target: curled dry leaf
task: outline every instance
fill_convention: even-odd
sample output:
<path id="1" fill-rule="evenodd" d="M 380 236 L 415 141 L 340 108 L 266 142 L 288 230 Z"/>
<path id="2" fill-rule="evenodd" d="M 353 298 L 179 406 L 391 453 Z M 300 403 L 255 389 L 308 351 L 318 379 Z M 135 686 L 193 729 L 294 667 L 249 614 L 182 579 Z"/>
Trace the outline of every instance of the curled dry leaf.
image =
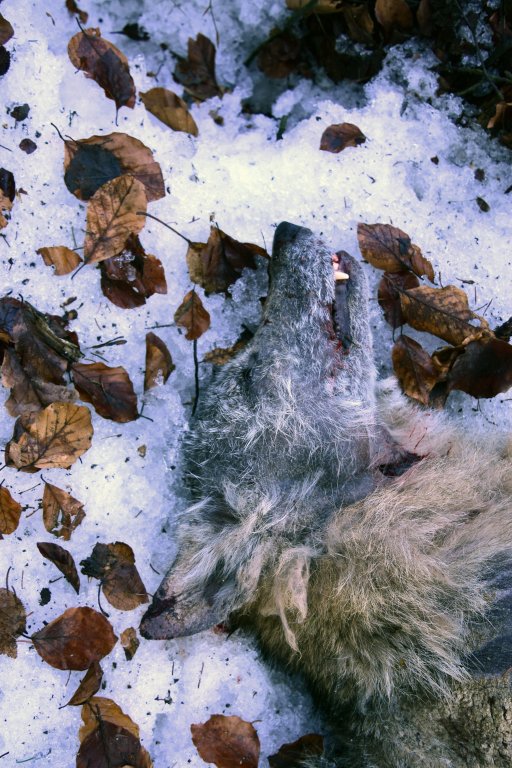
<path id="1" fill-rule="evenodd" d="M 83 704 L 93 697 L 100 688 L 103 677 L 103 671 L 98 661 L 94 661 L 88 669 L 86 674 L 81 681 L 77 689 L 69 701 L 68 701 L 66 706 L 79 706 Z"/>
<path id="2" fill-rule="evenodd" d="M 138 418 L 137 400 L 132 383 L 126 370 L 122 367 L 109 367 L 102 362 L 87 364 L 76 364 L 72 366 L 72 373 L 73 381 L 82 399 L 91 403 L 97 412 L 103 417 L 121 423 L 129 422 Z"/>
<path id="3" fill-rule="evenodd" d="M 131 610 L 149 601 L 146 590 L 135 565 L 135 558 L 132 548 L 127 544 L 120 542 L 109 544 L 97 543 L 94 548 L 90 557 L 80 562 L 84 575 L 100 579 L 103 591 L 106 598 L 113 607 L 120 610 Z"/>
<path id="4" fill-rule="evenodd" d="M 326 128 L 322 135 L 320 143 L 320 150 L 327 151 L 333 153 L 338 153 L 349 147 L 355 147 L 365 142 L 366 138 L 357 125 L 349 123 L 343 123 L 341 124 L 334 124 Z"/>
<path id="5" fill-rule="evenodd" d="M 204 307 L 197 293 L 194 290 L 187 293 L 174 315 L 174 320 L 176 324 L 186 329 L 185 337 L 189 340 L 196 340 L 210 327 L 210 315 Z"/>
<path id="6" fill-rule="evenodd" d="M 152 332 L 146 333 L 146 353 L 144 383 L 144 392 L 154 387 L 161 381 L 166 382 L 174 369 L 175 369 L 170 352 L 162 339 Z"/>
<path id="7" fill-rule="evenodd" d="M 407 323 L 417 330 L 430 333 L 456 346 L 460 344 L 466 339 L 475 338 L 481 334 L 482 330 L 488 329 L 487 321 L 469 309 L 467 295 L 463 290 L 455 286 L 447 286 L 441 289 L 424 286 L 404 291 L 400 295 L 402 311 Z M 470 323 L 474 320 L 478 320 L 481 325 L 475 326 Z"/>
<path id="8" fill-rule="evenodd" d="M 42 247 L 36 251 L 43 259 L 45 265 L 54 267 L 55 274 L 59 276 L 67 274 L 75 270 L 82 260 L 80 256 L 74 251 L 64 246 L 56 246 L 52 247 Z"/>
<path id="9" fill-rule="evenodd" d="M 213 763 L 219 768 L 238 768 L 243 765 L 249 768 L 257 768 L 260 754 L 260 742 L 256 731 L 253 725 L 236 716 L 212 715 L 205 724 L 191 724 L 192 740 L 201 758 L 207 763 Z"/>
<path id="10" fill-rule="evenodd" d="M 464 346 L 462 353 L 457 356 L 447 376 L 446 380 L 448 391 L 461 390 L 476 398 L 491 398 L 508 390 L 512 385 L 512 346 L 505 341 L 484 335 L 481 339 L 471 341 Z"/>
<path id="11" fill-rule="evenodd" d="M 150 756 L 140 743 L 138 727 L 112 700 L 100 697 L 93 697 L 82 707 L 82 717 L 84 724 L 80 730 L 79 736 L 81 744 L 77 755 L 76 768 L 112 768 L 116 766 L 123 768 L 152 768 L 152 762 Z"/>
<path id="12" fill-rule="evenodd" d="M 386 321 L 395 329 L 401 326 L 406 322 L 402 312 L 400 300 L 400 292 L 404 290 L 415 288 L 419 286 L 419 281 L 414 273 L 408 271 L 406 272 L 385 272 L 379 283 L 378 290 L 378 302 L 383 312 Z"/>
<path id="13" fill-rule="evenodd" d="M 69 191 L 81 200 L 88 200 L 102 185 L 124 174 L 130 174 L 144 185 L 147 201 L 155 201 L 166 196 L 161 167 L 154 159 L 152 151 L 138 139 L 122 132 L 114 132 L 106 135 L 94 135 L 88 138 L 75 141 L 69 139 L 64 142 L 64 180 Z"/>
<path id="14" fill-rule="evenodd" d="M 422 256 L 420 248 L 412 243 L 409 236 L 399 228 L 386 224 L 370 224 L 359 223 L 357 229 L 358 242 L 363 257 L 376 268 L 390 272 L 397 272 L 409 270 L 420 276 L 426 275 L 432 283 L 435 277 L 433 268 L 430 262 Z"/>
<path id="15" fill-rule="evenodd" d="M 180 58 L 174 72 L 174 79 L 184 86 L 185 90 L 194 98 L 201 101 L 217 96 L 223 96 L 223 90 L 217 84 L 215 73 L 215 46 L 208 38 L 200 33 L 194 41 L 191 37 L 188 41 L 188 58 Z"/>
<path id="16" fill-rule="evenodd" d="M 70 403 L 55 402 L 39 412 L 24 414 L 19 417 L 15 424 L 13 439 L 6 445 L 6 464 L 23 471 L 34 472 L 40 469 L 56 467 L 68 468 L 90 447 L 93 431 L 90 414 L 88 408 Z"/>
<path id="17" fill-rule="evenodd" d="M 156 293 L 167 294 L 167 287 L 163 265 L 155 256 L 146 253 L 137 235 L 131 235 L 127 240 L 124 250 L 118 255 L 100 262 L 101 280 L 102 293 L 117 306 L 124 308 L 132 308 L 142 306 L 150 296 Z"/>
<path id="18" fill-rule="evenodd" d="M 12 658 L 17 658 L 17 651 L 16 638 L 20 635 L 26 633 L 26 613 L 22 603 L 13 591 L 4 588 L 0 588 L 0 654 L 6 655 Z"/>
<path id="19" fill-rule="evenodd" d="M 194 136 L 198 136 L 198 128 L 188 109 L 187 104 L 173 92 L 163 87 L 155 87 L 146 92 L 141 92 L 140 97 L 147 110 L 167 126 L 176 131 L 185 132 Z"/>
<path id="20" fill-rule="evenodd" d="M 282 745 L 276 754 L 269 756 L 268 760 L 270 768 L 300 768 L 308 758 L 319 757 L 324 753 L 323 736 L 312 733 L 301 737 L 294 742 Z"/>
<path id="21" fill-rule="evenodd" d="M 5 535 L 13 533 L 18 527 L 22 509 L 21 504 L 14 500 L 9 490 L 2 485 L 0 488 L 0 540 L 4 534 Z"/>
<path id="22" fill-rule="evenodd" d="M 125 658 L 129 661 L 133 658 L 140 644 L 140 640 L 138 639 L 136 631 L 133 627 L 129 627 L 122 632 L 120 636 L 120 641 L 125 653 Z"/>
<path id="23" fill-rule="evenodd" d="M 134 177 L 127 175 L 123 175 L 104 184 L 90 199 L 87 214 L 87 229 L 84 245 L 84 262 L 89 263 L 95 263 L 114 256 L 122 252 L 130 235 L 138 234 L 144 226 L 145 222 L 144 216 L 137 213 L 145 213 L 147 208 L 147 201 L 144 185 Z"/>
<path id="24" fill-rule="evenodd" d="M 190 242 L 186 257 L 191 281 L 203 287 L 206 293 L 217 292 L 225 292 L 240 276 L 244 268 L 257 269 L 256 255 L 268 258 L 266 251 L 257 245 L 250 243 L 241 243 L 232 238 L 217 227 L 211 227 L 210 234 L 207 244 Z"/>
<path id="25" fill-rule="evenodd" d="M 0 167 L 0 229 L 5 228 L 7 225 L 10 218 L 10 212 L 12 208 L 15 197 L 16 190 L 14 176 L 11 171 Z"/>
<path id="26" fill-rule="evenodd" d="M 67 541 L 70 539 L 72 533 L 81 523 L 85 516 L 82 503 L 63 490 L 45 481 L 42 503 L 43 511 L 43 522 L 47 531 Z"/>
<path id="27" fill-rule="evenodd" d="M 73 36 L 68 44 L 68 54 L 72 63 L 76 68 L 85 72 L 86 76 L 94 80 L 104 91 L 106 96 L 115 102 L 117 111 L 122 106 L 133 108 L 135 104 L 135 86 L 129 70 L 128 61 L 122 52 L 109 41 L 101 37 L 101 31 L 97 28 L 90 28 Z"/>
<path id="28" fill-rule="evenodd" d="M 99 661 L 110 652 L 116 643 L 117 639 L 109 622 L 102 614 L 89 607 L 78 607 L 69 609 L 38 632 L 34 633 L 31 638 L 37 652 L 48 664 L 58 669 L 83 670 L 88 669 L 94 661 Z"/>
<path id="29" fill-rule="evenodd" d="M 58 568 L 76 592 L 78 595 L 80 588 L 80 582 L 79 577 L 73 557 L 69 552 L 59 545 L 51 542 L 37 542 L 37 546 L 42 556 L 49 560 Z"/>
<path id="30" fill-rule="evenodd" d="M 392 352 L 393 369 L 400 383 L 403 392 L 412 398 L 428 406 L 430 393 L 434 386 L 439 381 L 439 373 L 431 358 L 419 343 L 403 334 L 395 343 Z"/>

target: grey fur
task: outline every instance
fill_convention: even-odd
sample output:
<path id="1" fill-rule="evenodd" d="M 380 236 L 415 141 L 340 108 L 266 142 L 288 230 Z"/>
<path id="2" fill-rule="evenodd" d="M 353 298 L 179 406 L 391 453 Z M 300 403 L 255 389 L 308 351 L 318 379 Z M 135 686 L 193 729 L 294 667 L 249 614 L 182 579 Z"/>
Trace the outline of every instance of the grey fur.
<path id="1" fill-rule="evenodd" d="M 335 293 L 330 250 L 308 230 L 284 223 L 276 231 L 270 271 L 270 288 L 261 325 L 246 349 L 220 371 L 204 395 L 184 447 L 184 460 L 193 503 L 180 518 L 178 555 L 141 624 L 144 637 L 168 638 L 200 631 L 235 614 L 236 620 L 254 630 L 268 655 L 303 673 L 337 722 L 341 745 L 332 765 L 373 768 L 512 766 L 512 700 L 507 670 L 512 664 L 512 467 L 510 445 L 502 438 L 470 440 L 441 417 L 408 405 L 390 381 L 376 383 L 367 307 L 367 286 L 361 267 L 345 253 L 341 255 L 342 268 L 350 274 L 348 285 Z M 405 469 L 399 477 L 389 477 L 382 467 Z"/>

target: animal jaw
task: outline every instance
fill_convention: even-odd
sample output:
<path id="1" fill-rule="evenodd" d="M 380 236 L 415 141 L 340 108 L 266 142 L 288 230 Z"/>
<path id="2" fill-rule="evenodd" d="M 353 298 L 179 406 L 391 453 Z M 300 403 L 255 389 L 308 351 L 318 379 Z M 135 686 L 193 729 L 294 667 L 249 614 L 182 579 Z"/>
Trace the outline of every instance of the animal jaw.
<path id="1" fill-rule="evenodd" d="M 334 255 L 311 231 L 284 222 L 276 230 L 270 270 L 270 287 L 260 327 L 246 349 L 219 371 L 201 400 L 194 423 L 183 444 L 184 460 L 192 502 L 178 522 L 178 555 L 142 621 L 141 632 L 147 638 L 169 638 L 201 631 L 235 614 L 236 620 L 252 629 L 269 655 L 302 672 L 333 714 L 351 712 L 346 730 L 354 765 L 423 766 L 432 745 L 422 707 L 439 709 L 440 756 L 459 768 L 461 749 L 447 731 L 443 740 L 442 701 L 462 702 L 477 670 L 488 675 L 493 697 L 497 677 L 512 664 L 512 654 L 501 652 L 512 625 L 508 581 L 512 582 L 512 464 L 504 440 L 474 441 L 459 433 L 443 418 L 408 405 L 390 381 L 376 383 L 367 307 L 367 286 L 361 266 L 343 252 Z M 478 707 L 465 716 L 478 732 L 481 713 Z M 503 741 L 505 730 L 484 737 Z M 494 628 L 485 618 L 492 604 Z M 424 739 L 423 752 L 412 745 Z M 506 757 L 512 764 L 512 746 Z"/>

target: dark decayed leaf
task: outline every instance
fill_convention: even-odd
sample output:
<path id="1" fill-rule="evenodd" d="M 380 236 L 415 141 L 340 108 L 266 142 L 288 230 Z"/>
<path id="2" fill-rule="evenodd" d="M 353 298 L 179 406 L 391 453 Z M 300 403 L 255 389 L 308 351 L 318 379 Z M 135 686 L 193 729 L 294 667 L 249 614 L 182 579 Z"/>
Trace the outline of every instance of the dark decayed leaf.
<path id="1" fill-rule="evenodd" d="M 49 560 L 58 568 L 76 592 L 78 595 L 80 588 L 80 582 L 75 563 L 71 554 L 58 544 L 50 542 L 37 542 L 37 546 L 42 556 Z"/>
<path id="2" fill-rule="evenodd" d="M 138 418 L 137 400 L 132 383 L 126 370 L 122 367 L 110 367 L 99 361 L 98 363 L 82 364 L 78 363 L 72 366 L 72 373 L 73 381 L 83 400 L 90 402 L 98 413 L 105 418 L 121 423 L 129 422 Z"/>
<path id="3" fill-rule="evenodd" d="M 461 354 L 457 356 L 449 372 L 446 380 L 448 391 L 461 390 L 476 398 L 491 398 L 508 390 L 512 385 L 512 346 L 505 341 L 491 337 L 484 337 L 468 343 Z"/>
<path id="4" fill-rule="evenodd" d="M 1 380 L 3 385 L 10 389 L 10 394 L 4 405 L 10 415 L 16 417 L 30 411 L 39 410 L 54 402 L 74 402 L 77 398 L 78 394 L 74 388 L 58 384 L 50 383 L 26 373 L 15 351 L 6 347 L 1 368 Z"/>
<path id="5" fill-rule="evenodd" d="M 16 189 L 14 176 L 11 171 L 4 168 L 0 168 L 0 229 L 5 228 L 7 225 L 10 218 L 10 212 L 12 208 L 15 197 L 15 193 Z M 0 60 L 0 68 L 1 66 L 1 58 Z"/>
<path id="6" fill-rule="evenodd" d="M 26 633 L 26 613 L 22 603 L 13 591 L 4 588 L 0 588 L 0 654 L 6 655 L 12 658 L 17 658 L 17 651 L 16 638 L 20 635 Z"/>
<path id="7" fill-rule="evenodd" d="M 2 44 L 0 47 L 0 76 L 5 75 L 9 69 L 10 65 L 11 57 L 10 53 Z M 1 216 L 0 218 L 0 227 L 1 225 Z"/>
<path id="8" fill-rule="evenodd" d="M 214 96 L 222 96 L 223 91 L 217 84 L 215 73 L 215 46 L 207 37 L 199 33 L 194 41 L 191 37 L 188 42 L 188 58 L 180 58 L 174 72 L 174 79 L 184 86 L 185 90 L 193 97 L 201 101 L 208 99 Z"/>
<path id="9" fill-rule="evenodd" d="M 300 53 L 301 47 L 300 40 L 287 31 L 274 36 L 262 46 L 257 58 L 257 62 L 259 69 L 269 77 L 274 78 L 282 78 L 286 77 L 297 70 L 300 62 Z"/>
<path id="10" fill-rule="evenodd" d="M 70 539 L 72 533 L 81 523 L 85 516 L 82 503 L 63 490 L 45 481 L 42 503 L 43 511 L 43 522 L 47 531 L 67 541 Z"/>
<path id="11" fill-rule="evenodd" d="M 439 373 L 431 358 L 419 343 L 405 335 L 401 335 L 395 344 L 392 351 L 393 369 L 400 383 L 403 392 L 412 398 L 428 406 L 430 392 L 439 379 Z"/>
<path id="12" fill-rule="evenodd" d="M 338 153 L 349 147 L 356 147 L 366 141 L 366 137 L 356 125 L 349 123 L 343 123 L 341 124 L 334 124 L 326 128 L 322 135 L 320 143 L 320 150 L 327 151 L 333 153 Z"/>
<path id="13" fill-rule="evenodd" d="M 3 45 L 11 39 L 14 33 L 13 27 L 7 19 L 0 13 L 0 45 Z"/>
<path id="14" fill-rule="evenodd" d="M 282 745 L 277 753 L 268 757 L 270 768 L 302 768 L 304 761 L 308 758 L 320 757 L 323 753 L 323 736 L 312 733 L 301 737 L 294 742 Z"/>
<path id="15" fill-rule="evenodd" d="M 3 535 L 8 535 L 12 533 L 17 529 L 21 515 L 22 507 L 12 496 L 9 490 L 2 485 L 0 488 L 0 540 Z"/>
<path id="16" fill-rule="evenodd" d="M 32 154 L 37 148 L 37 144 L 30 139 L 26 138 L 21 140 L 19 144 L 19 148 L 28 155 Z"/>
<path id="17" fill-rule="evenodd" d="M 400 292 L 404 290 L 415 288 L 419 286 L 419 281 L 414 273 L 408 271 L 404 272 L 385 272 L 380 281 L 378 288 L 378 301 L 387 322 L 395 329 L 401 326 L 406 322 L 402 312 L 400 298 Z"/>
<path id="18" fill-rule="evenodd" d="M 109 603 L 119 610 L 131 610 L 149 601 L 146 590 L 135 565 L 135 559 L 133 551 L 130 546 L 122 542 L 117 542 L 110 544 L 96 543 L 91 556 L 80 562 L 82 574 L 100 579 L 103 591 Z"/>
<path id="19" fill-rule="evenodd" d="M 85 72 L 87 76 L 95 80 L 104 91 L 106 96 L 114 101 L 117 109 L 123 106 L 133 108 L 135 104 L 135 86 L 129 70 L 128 62 L 123 53 L 107 40 L 101 37 L 101 31 L 96 28 L 90 28 L 73 36 L 68 44 L 68 54 L 71 61 L 76 68 Z"/>
<path id="20" fill-rule="evenodd" d="M 88 19 L 88 13 L 80 9 L 75 0 L 66 0 L 65 4 L 68 11 L 72 14 L 76 15 L 81 23 L 82 24 L 86 24 Z"/>
<path id="21" fill-rule="evenodd" d="M 103 677 L 103 671 L 99 662 L 94 661 L 88 669 L 86 674 L 81 681 L 77 689 L 71 698 L 67 703 L 67 706 L 79 706 L 83 704 L 96 694 L 100 687 Z"/>
<path id="22" fill-rule="evenodd" d="M 175 312 L 174 319 L 177 325 L 186 328 L 185 338 L 189 340 L 196 340 L 210 327 L 210 315 L 204 307 L 197 293 L 194 290 L 187 293 L 182 303 Z"/>
<path id="23" fill-rule="evenodd" d="M 162 339 L 152 332 L 146 333 L 146 353 L 144 383 L 144 392 L 156 386 L 160 380 L 165 383 L 174 369 L 175 369 L 170 352 Z"/>
<path id="24" fill-rule="evenodd" d="M 167 286 L 162 262 L 154 256 L 146 253 L 137 235 L 130 235 L 122 252 L 118 255 L 105 260 L 100 263 L 102 293 L 114 304 L 123 308 L 132 308 L 142 306 L 150 296 L 156 293 L 167 294 Z"/>
<path id="25" fill-rule="evenodd" d="M 69 608 L 60 616 L 32 635 L 31 639 L 37 652 L 50 665 L 58 669 L 83 670 L 88 669 L 94 661 L 99 661 L 110 652 L 116 643 L 117 639 L 108 620 L 100 613 L 88 607 Z"/>
<path id="26" fill-rule="evenodd" d="M 140 743 L 138 726 L 120 708 L 114 701 L 101 697 L 92 697 L 82 708 L 82 718 L 84 723 L 79 732 L 80 745 L 76 762 L 76 768 L 152 768 L 152 762 L 150 756 Z"/>
<path id="27" fill-rule="evenodd" d="M 391 33 L 395 30 L 410 30 L 414 22 L 413 14 L 411 9 L 405 0 L 376 0 L 375 7 L 375 15 L 379 24 L 383 27 L 386 39 L 390 39 Z"/>
<path id="28" fill-rule="evenodd" d="M 252 724 L 243 720 L 237 716 L 226 716 L 216 714 L 211 716 L 205 724 L 191 724 L 192 740 L 201 758 L 207 763 L 214 763 L 217 768 L 237 768 L 242 765 L 248 768 L 257 768 L 260 751 L 260 743 L 256 730 Z"/>

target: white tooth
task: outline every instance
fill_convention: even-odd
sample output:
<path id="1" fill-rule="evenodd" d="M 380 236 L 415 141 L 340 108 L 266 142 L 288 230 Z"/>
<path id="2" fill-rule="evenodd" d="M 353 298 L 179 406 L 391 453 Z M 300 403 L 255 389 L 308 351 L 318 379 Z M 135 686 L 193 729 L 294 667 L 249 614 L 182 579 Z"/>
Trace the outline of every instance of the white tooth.
<path id="1" fill-rule="evenodd" d="M 350 279 L 348 274 L 344 272 L 339 270 L 335 270 L 334 273 L 334 277 L 336 282 L 346 280 Z"/>

